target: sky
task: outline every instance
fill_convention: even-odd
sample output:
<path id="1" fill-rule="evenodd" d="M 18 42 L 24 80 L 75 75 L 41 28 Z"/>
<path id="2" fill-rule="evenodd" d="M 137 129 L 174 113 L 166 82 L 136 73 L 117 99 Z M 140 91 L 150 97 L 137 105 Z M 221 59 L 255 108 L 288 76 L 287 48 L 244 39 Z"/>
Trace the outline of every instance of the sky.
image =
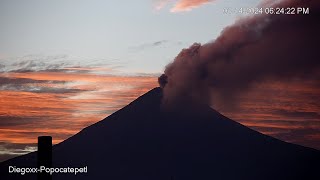
<path id="1" fill-rule="evenodd" d="M 100 60 L 106 63 L 113 61 L 112 63 L 121 65 L 125 64 L 124 71 L 129 72 L 161 72 L 166 64 L 183 48 L 194 42 L 204 43 L 211 40 L 218 35 L 223 28 L 234 21 L 236 14 L 223 14 L 223 7 L 235 6 L 229 1 L 212 2 L 189 11 L 170 13 L 175 2 L 169 1 L 162 9 L 157 8 L 166 1 L 146 0 L 133 1 L 77 0 L 57 0 L 53 1 L 29 0 L 25 1 L 13 0 L 1 0 L 0 13 L 1 30 L 0 37 L 0 59 L 19 58 L 29 55 L 40 55 L 47 56 L 66 55 L 74 63 L 85 65 L 91 64 L 95 60 Z M 241 6 L 252 6 L 258 2 L 251 0 L 241 4 Z M 198 21 L 208 16 L 213 18 L 209 21 Z"/>
<path id="2" fill-rule="evenodd" d="M 261 2 L 257 0 L 238 1 L 234 0 L 141 0 L 137 1 L 121 0 L 117 1 L 103 0 L 0 0 L 0 156 L 0 161 L 36 150 L 36 140 L 39 135 L 53 135 L 54 143 L 58 143 L 78 132 L 85 127 L 100 120 L 116 111 L 147 91 L 157 86 L 157 78 L 163 71 L 166 65 L 174 59 L 181 50 L 196 42 L 205 43 L 215 40 L 226 26 L 231 25 L 244 14 L 224 13 L 224 8 L 255 7 Z M 260 132 L 291 142 L 320 149 L 320 95 L 317 82 L 311 81 L 302 81 L 260 83 L 240 99 L 243 101 L 237 110 L 228 110 L 220 109 L 222 113 Z"/>

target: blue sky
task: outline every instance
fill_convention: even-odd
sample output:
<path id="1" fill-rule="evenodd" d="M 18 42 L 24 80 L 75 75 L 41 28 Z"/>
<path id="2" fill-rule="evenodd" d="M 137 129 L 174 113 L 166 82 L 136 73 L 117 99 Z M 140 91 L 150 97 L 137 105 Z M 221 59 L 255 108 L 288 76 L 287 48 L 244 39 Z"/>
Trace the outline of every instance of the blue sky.
<path id="1" fill-rule="evenodd" d="M 195 42 L 205 43 L 216 38 L 224 27 L 232 23 L 240 15 L 223 13 L 223 7 L 255 7 L 259 0 L 249 0 L 245 2 L 240 2 L 229 0 L 218 0 L 189 11 L 174 13 L 170 12 L 170 7 L 177 2 L 173 1 L 160 10 L 155 9 L 157 1 L 153 0 L 126 1 L 92 0 L 28 0 L 24 1 L 18 0 L 0 0 L 0 21 L 1 25 L 0 34 L 0 57 L 3 64 L 14 59 L 18 61 L 25 56 L 47 56 L 66 55 L 64 61 L 68 60 L 77 65 L 87 65 L 97 61 L 121 67 L 121 71 L 128 72 L 160 73 L 168 62 L 172 61 L 179 51 Z"/>

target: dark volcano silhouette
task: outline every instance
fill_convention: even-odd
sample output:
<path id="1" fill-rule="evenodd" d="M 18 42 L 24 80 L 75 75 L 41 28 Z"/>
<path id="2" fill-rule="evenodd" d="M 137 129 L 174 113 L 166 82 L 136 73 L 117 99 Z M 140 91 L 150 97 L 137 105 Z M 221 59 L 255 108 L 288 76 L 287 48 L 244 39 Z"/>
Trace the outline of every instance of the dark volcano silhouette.
<path id="1" fill-rule="evenodd" d="M 163 111 L 161 107 L 162 88 L 155 88 L 105 119 L 84 129 L 72 137 L 53 147 L 53 167 L 88 167 L 88 173 L 75 175 L 71 174 L 54 174 L 53 179 L 97 179 L 120 180 L 164 180 L 172 178 L 176 180 L 199 180 L 214 179 L 221 180 L 238 179 L 251 180 L 264 179 L 269 180 L 282 179 L 319 179 L 319 171 L 320 153 L 316 150 L 284 142 L 250 129 L 220 114 L 208 106 L 199 106 L 195 108 L 177 108 L 173 111 Z M 36 153 L 31 153 L 1 163 L 1 175 L 7 179 L 35 179 L 36 175 L 8 175 L 8 165 L 14 165 L 18 167 L 36 167 Z"/>

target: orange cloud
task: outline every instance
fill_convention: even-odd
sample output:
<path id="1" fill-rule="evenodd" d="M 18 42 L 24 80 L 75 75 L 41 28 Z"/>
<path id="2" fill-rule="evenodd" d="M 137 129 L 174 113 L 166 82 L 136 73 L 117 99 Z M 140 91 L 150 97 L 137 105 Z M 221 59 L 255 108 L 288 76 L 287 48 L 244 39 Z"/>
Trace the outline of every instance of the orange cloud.
<path id="1" fill-rule="evenodd" d="M 179 0 L 171 10 L 171 12 L 177 12 L 186 11 L 190 11 L 192 9 L 200 6 L 211 2 L 213 0 Z"/>
<path id="2" fill-rule="evenodd" d="M 1 141 L 9 144 L 29 144 L 36 143 L 38 135 L 49 135 L 53 136 L 54 143 L 58 143 L 78 132 L 85 127 L 98 121 L 111 114 L 154 87 L 158 86 L 156 76 L 124 76 L 91 74 L 84 71 L 69 71 L 67 72 L 44 72 L 10 73 L 0 74 L 3 80 L 0 83 L 12 83 L 16 88 L 8 89 L 8 85 L 4 84 L 0 90 L 0 137 Z M 240 97 L 242 103 L 235 109 L 226 109 L 222 108 L 217 110 L 229 117 L 260 132 L 288 141 L 306 145 L 311 147 L 320 148 L 319 140 L 320 128 L 320 118 L 318 112 L 320 112 L 320 92 L 318 88 L 318 81 L 306 81 L 270 82 L 262 84 L 257 84 L 247 93 Z M 294 136 L 294 132 L 300 135 Z M 84 68 L 81 70 L 88 70 Z M 11 77 L 14 81 L 10 80 Z"/>
<path id="3" fill-rule="evenodd" d="M 178 0 L 171 9 L 170 11 L 172 12 L 176 12 L 189 11 L 200 6 L 207 4 L 213 1 L 214 0 Z M 159 10 L 165 7 L 170 1 L 171 0 L 161 0 L 157 2 L 155 7 L 158 11 Z"/>
<path id="4" fill-rule="evenodd" d="M 233 108 L 223 107 L 218 108 L 218 111 L 231 118 L 249 127 L 262 133 L 267 134 L 282 140 L 319 149 L 320 147 L 319 139 L 320 131 L 320 101 L 319 80 L 301 80 L 297 79 L 292 81 L 282 82 L 272 81 L 263 83 L 255 84 L 238 98 L 239 104 L 238 106 Z"/>
<path id="5" fill-rule="evenodd" d="M 11 143 L 36 143 L 38 135 L 52 135 L 55 143 L 61 142 L 85 127 L 98 121 L 109 115 L 151 89 L 157 86 L 156 77 L 150 76 L 128 76 L 100 75 L 81 73 L 59 72 L 29 72 L 27 73 L 7 73 L 1 75 L 9 79 L 2 82 L 7 84 L 2 84 L 2 88 L 0 91 L 0 138 L 2 142 Z M 14 79 L 14 83 L 10 85 L 10 78 Z M 11 85 L 16 88 L 8 88 Z"/>

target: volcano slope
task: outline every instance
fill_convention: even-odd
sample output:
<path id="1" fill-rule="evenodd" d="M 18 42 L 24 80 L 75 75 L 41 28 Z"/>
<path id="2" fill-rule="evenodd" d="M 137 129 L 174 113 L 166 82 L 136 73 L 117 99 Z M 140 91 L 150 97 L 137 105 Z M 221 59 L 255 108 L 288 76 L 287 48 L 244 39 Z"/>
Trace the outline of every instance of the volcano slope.
<path id="1" fill-rule="evenodd" d="M 184 180 L 240 179 L 251 180 L 264 179 L 268 180 L 301 179 L 319 179 L 320 157 L 319 151 L 309 148 L 284 142 L 255 131 L 223 116 L 208 106 L 202 105 L 195 107 L 177 108 L 171 111 L 164 111 L 161 105 L 162 93 L 162 88 L 155 88 L 140 97 L 128 105 L 103 120 L 85 128 L 77 134 L 59 144 L 53 146 L 53 167 L 80 167 L 87 166 L 89 172 L 80 174 L 54 174 L 52 179 L 77 179 L 144 180 L 163 180 L 167 179 Z M 27 167 L 36 167 L 37 158 L 35 152 L 3 162 L 0 166 L 2 179 L 36 179 L 36 174 L 28 174 L 24 175 L 8 173 L 8 166 Z"/>

